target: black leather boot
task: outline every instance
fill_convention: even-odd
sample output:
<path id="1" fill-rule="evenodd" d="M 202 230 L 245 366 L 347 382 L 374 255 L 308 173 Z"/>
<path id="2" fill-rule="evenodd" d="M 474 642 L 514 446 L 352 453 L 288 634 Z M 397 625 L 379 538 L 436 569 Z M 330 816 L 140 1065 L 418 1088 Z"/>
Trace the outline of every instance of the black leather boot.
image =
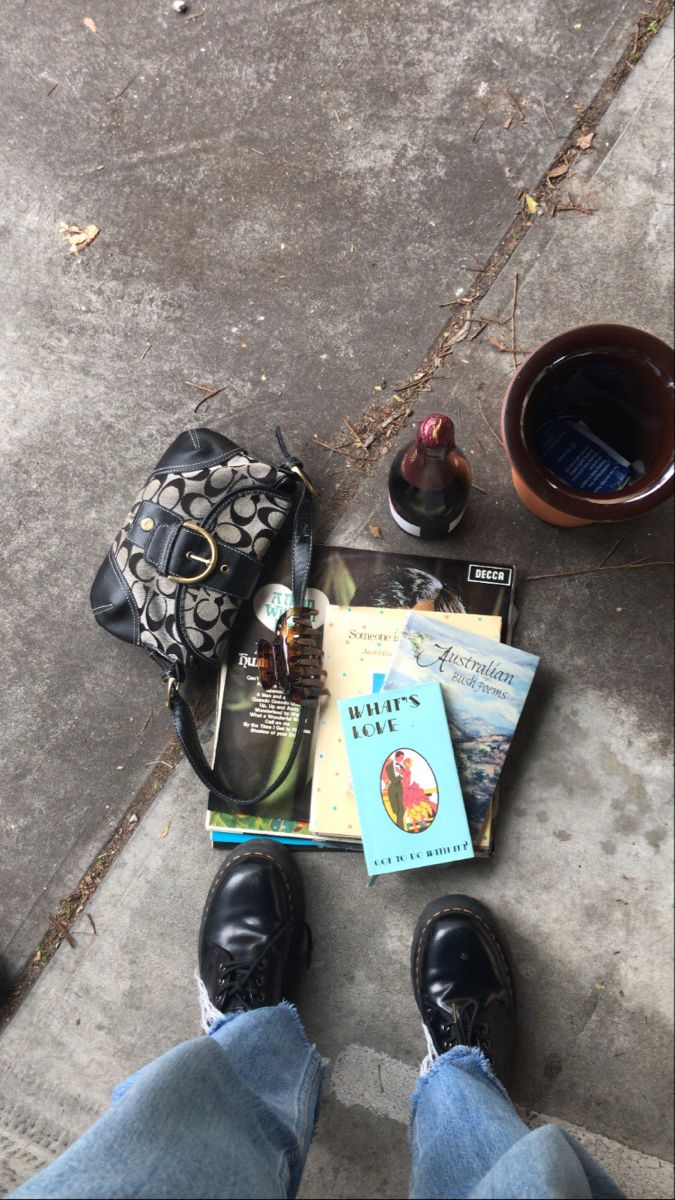
<path id="1" fill-rule="evenodd" d="M 431 1060 L 453 1047 L 460 1045 L 478 1047 L 488 1058 L 498 1079 L 506 1086 L 510 1074 L 515 1026 L 515 997 L 507 947 L 489 910 L 478 901 L 464 895 L 446 895 L 426 906 L 417 923 L 412 943 L 411 964 L 414 993 L 427 1035 Z"/>
<path id="2" fill-rule="evenodd" d="M 292 995 L 304 964 L 309 962 L 309 932 L 304 919 L 304 891 L 300 872 L 291 853 L 272 839 L 259 839 L 245 843 L 228 853 L 212 884 L 205 904 L 199 936 L 199 974 L 203 985 L 202 1002 L 204 1025 L 208 1026 L 217 1015 L 278 1004 L 281 999 Z"/>

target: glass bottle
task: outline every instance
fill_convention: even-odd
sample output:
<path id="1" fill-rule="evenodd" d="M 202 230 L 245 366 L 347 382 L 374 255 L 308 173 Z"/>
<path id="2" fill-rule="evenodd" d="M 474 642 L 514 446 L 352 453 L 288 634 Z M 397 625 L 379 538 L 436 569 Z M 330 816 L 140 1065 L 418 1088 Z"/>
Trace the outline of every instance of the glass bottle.
<path id="1" fill-rule="evenodd" d="M 389 500 L 391 515 L 398 525 L 409 534 L 425 539 L 439 538 L 453 531 L 462 519 L 468 501 L 471 483 L 471 468 L 467 459 L 456 446 L 454 424 L 450 418 L 441 414 L 431 414 L 419 423 L 416 440 L 400 451 L 392 463 L 389 476 Z"/>

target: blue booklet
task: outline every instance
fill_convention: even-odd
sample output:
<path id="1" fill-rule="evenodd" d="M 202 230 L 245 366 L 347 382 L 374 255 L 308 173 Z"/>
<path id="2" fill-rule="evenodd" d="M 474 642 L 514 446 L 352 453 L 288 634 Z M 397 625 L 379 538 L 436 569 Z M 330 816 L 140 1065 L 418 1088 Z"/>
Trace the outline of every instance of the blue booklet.
<path id="1" fill-rule="evenodd" d="M 441 688 L 437 682 L 420 686 L 339 700 L 338 705 L 359 816 L 368 873 L 374 875 L 473 857 L 473 849 L 446 717 Z"/>
<path id="2" fill-rule="evenodd" d="M 538 657 L 513 647 L 444 624 L 431 613 L 412 612 L 394 654 L 380 695 L 383 699 L 390 689 L 412 688 L 435 680 L 440 683 L 471 831 L 475 837 L 480 831 L 539 661 Z"/>
<path id="3" fill-rule="evenodd" d="M 543 427 L 537 436 L 537 449 L 544 465 L 561 481 L 577 489 L 599 494 L 617 491 L 629 481 L 631 474 L 631 464 L 592 432 L 584 422 L 561 419 L 551 421 Z"/>

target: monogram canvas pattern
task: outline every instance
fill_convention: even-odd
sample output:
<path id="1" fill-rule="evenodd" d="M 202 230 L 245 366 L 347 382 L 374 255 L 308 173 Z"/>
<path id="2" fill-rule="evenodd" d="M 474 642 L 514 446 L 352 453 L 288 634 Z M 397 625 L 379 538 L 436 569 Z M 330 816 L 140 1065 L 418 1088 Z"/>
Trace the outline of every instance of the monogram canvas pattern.
<path id="1" fill-rule="evenodd" d="M 269 491 L 279 479 L 278 471 L 240 450 L 223 464 L 192 471 L 161 471 L 149 478 L 111 548 L 110 560 L 133 602 L 136 643 L 185 662 L 189 652 L 209 662 L 218 661 L 222 656 L 241 601 L 203 585 L 191 587 L 161 577 L 145 559 L 142 550 L 129 541 L 127 534 L 143 501 L 151 501 L 187 520 L 204 524 L 220 541 L 253 558 L 261 561 L 292 507 L 292 498 Z"/>

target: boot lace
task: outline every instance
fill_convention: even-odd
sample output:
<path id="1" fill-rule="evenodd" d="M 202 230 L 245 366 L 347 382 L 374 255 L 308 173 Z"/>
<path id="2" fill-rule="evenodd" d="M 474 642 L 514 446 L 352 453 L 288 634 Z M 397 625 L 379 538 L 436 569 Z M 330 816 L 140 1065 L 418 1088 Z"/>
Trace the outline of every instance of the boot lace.
<path id="1" fill-rule="evenodd" d="M 491 1060 L 492 1054 L 492 1045 L 487 1021 L 478 1019 L 481 1007 L 477 1000 L 471 998 L 461 1001 L 452 1001 L 441 1009 L 437 1006 L 427 1005 L 427 1016 L 429 1023 L 423 1023 L 428 1052 L 420 1068 L 420 1074 L 426 1073 L 441 1054 L 458 1045 L 477 1047 Z M 431 1023 L 433 1019 L 435 1036 L 431 1032 Z M 443 1019 L 438 1019 L 440 1010 Z"/>
<path id="2" fill-rule="evenodd" d="M 214 942 L 209 945 L 209 967 L 215 977 L 212 994 L 207 991 L 202 979 L 198 976 L 202 1025 L 205 1030 L 226 1011 L 247 1011 L 260 1007 L 265 1003 L 268 965 L 267 957 L 270 951 L 286 932 L 288 926 L 284 924 L 262 944 L 258 954 L 253 960 L 238 961 L 233 959 L 230 954 Z"/>

